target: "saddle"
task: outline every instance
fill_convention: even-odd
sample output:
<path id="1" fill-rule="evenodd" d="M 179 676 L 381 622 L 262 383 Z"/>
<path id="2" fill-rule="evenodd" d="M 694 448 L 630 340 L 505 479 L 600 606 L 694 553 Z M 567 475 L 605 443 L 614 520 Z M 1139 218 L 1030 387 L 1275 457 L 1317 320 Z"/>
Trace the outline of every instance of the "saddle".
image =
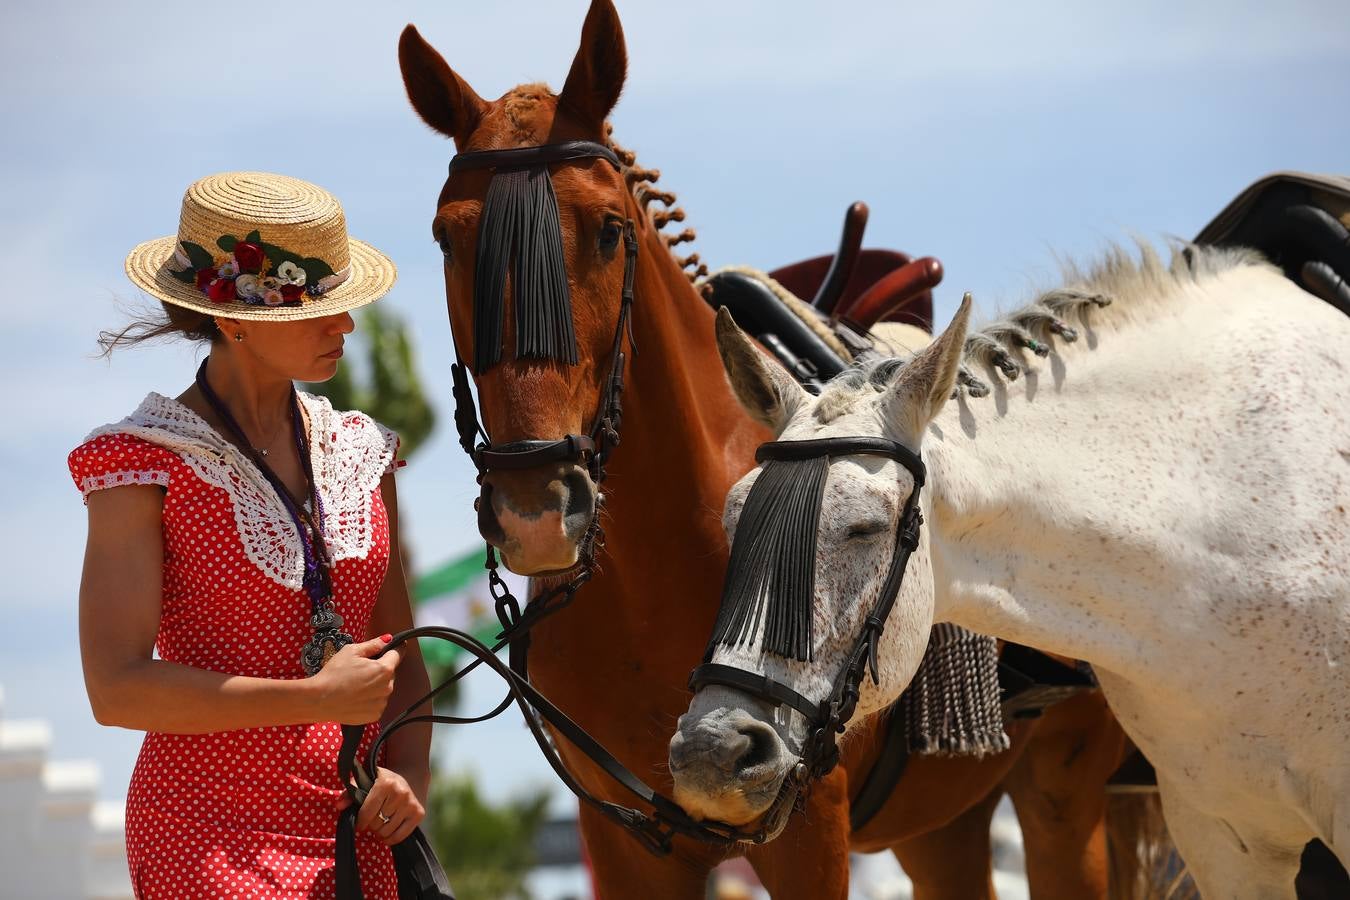
<path id="1" fill-rule="evenodd" d="M 1194 243 L 1221 246 L 1247 246 L 1258 250 L 1295 282 L 1314 295 L 1350 315 L 1350 177 L 1279 171 L 1260 179 L 1243 191 L 1198 234 Z"/>
<path id="2" fill-rule="evenodd" d="M 702 283 L 703 298 L 715 309 L 726 306 L 741 327 L 753 336 L 808 389 L 816 392 L 858 356 L 875 348 L 874 326 L 883 321 L 907 324 L 931 333 L 932 315 L 932 289 L 942 280 L 942 264 L 933 257 L 914 258 L 898 251 L 860 247 L 869 211 L 865 203 L 856 202 L 847 211 L 837 252 L 784 266 L 765 273 L 744 266 L 721 269 Z"/>

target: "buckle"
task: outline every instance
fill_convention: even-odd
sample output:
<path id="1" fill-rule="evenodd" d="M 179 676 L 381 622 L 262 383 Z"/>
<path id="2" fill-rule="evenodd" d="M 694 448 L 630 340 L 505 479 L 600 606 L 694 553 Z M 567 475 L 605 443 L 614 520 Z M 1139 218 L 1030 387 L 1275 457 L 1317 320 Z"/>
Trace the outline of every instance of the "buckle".
<path id="1" fill-rule="evenodd" d="M 918 548 L 920 531 L 924 519 L 916 504 L 913 508 L 913 514 L 906 517 L 901 526 L 901 532 L 899 542 L 901 547 L 911 552 Z"/>

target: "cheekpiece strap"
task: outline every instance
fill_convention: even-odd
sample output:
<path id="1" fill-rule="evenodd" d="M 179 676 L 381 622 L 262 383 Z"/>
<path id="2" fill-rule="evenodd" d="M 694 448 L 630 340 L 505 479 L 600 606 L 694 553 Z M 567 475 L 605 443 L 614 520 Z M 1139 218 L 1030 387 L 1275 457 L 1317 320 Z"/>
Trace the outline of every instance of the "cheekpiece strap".
<path id="1" fill-rule="evenodd" d="M 449 175 L 459 171 L 500 168 L 525 168 L 591 157 L 604 159 L 617 169 L 621 169 L 621 163 L 616 153 L 610 148 L 595 142 L 577 140 L 566 142 L 510 149 L 478 151 L 456 154 L 449 163 Z"/>

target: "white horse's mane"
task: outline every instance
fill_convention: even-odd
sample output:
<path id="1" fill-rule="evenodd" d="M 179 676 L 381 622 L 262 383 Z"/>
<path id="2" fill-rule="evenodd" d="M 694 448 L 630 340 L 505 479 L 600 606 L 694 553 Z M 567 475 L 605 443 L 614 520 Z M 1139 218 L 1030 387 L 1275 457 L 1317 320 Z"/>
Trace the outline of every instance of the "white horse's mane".
<path id="1" fill-rule="evenodd" d="M 1079 329 L 1117 329 L 1141 321 L 1176 297 L 1184 287 L 1244 266 L 1270 266 L 1261 254 L 1249 248 L 1200 245 L 1179 241 L 1172 242 L 1170 258 L 1166 263 L 1150 243 L 1137 241 L 1138 256 L 1120 244 L 1113 244 L 1101 258 L 1087 268 L 1069 261 L 1063 265 L 1064 283 L 1037 296 L 1032 302 L 973 331 L 967 337 L 958 389 L 975 398 L 988 395 L 990 388 L 975 371 L 987 371 L 992 376 L 1014 381 L 1026 368 L 1027 352 L 1044 357 L 1055 345 L 1061 354 L 1078 339 Z M 827 384 L 812 413 L 825 424 L 854 406 L 860 394 L 883 390 L 908 359 L 870 357 L 850 367 Z"/>

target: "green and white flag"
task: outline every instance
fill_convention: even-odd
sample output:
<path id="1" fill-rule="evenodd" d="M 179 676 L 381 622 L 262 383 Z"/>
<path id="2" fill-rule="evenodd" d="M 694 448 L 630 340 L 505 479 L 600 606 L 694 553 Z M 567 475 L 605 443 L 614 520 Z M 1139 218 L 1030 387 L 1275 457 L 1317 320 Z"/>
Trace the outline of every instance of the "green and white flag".
<path id="1" fill-rule="evenodd" d="M 485 568 L 486 550 L 481 547 L 464 555 L 447 561 L 424 574 L 416 580 L 413 591 L 415 623 L 420 626 L 429 625 L 449 627 L 467 632 L 491 647 L 501 627 L 496 616 L 490 591 L 488 574 Z M 450 665 L 463 651 L 455 645 L 439 640 L 425 640 L 420 642 L 424 657 L 428 662 L 440 665 Z M 527 579 L 499 567 L 498 571 L 515 595 L 523 601 L 527 594 Z"/>

